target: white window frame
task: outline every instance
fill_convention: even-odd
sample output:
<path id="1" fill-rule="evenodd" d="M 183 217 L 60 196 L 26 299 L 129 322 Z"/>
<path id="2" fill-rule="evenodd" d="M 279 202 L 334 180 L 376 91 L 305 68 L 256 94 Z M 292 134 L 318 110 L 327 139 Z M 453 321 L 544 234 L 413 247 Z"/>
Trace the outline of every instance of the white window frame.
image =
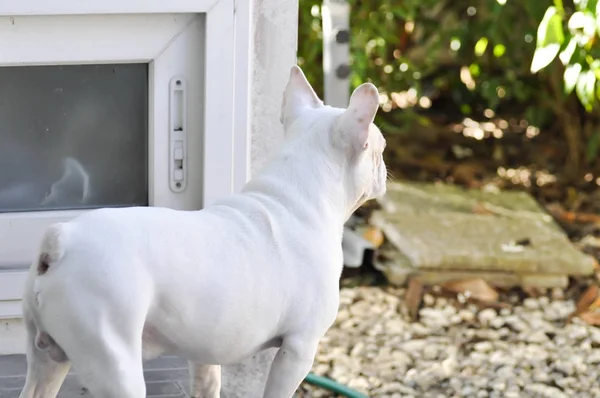
<path id="1" fill-rule="evenodd" d="M 61 62 L 61 41 L 59 36 L 33 48 L 25 46 L 16 51 L 11 45 L 8 24 L 18 25 L 25 17 L 54 16 L 65 18 L 84 15 L 88 18 L 137 14 L 146 14 L 150 20 L 154 14 L 196 14 L 203 14 L 205 30 L 202 107 L 198 112 L 202 121 L 203 147 L 201 156 L 202 180 L 201 187 L 187 187 L 193 190 L 184 200 L 168 191 L 168 184 L 154 185 L 152 180 L 168 178 L 153 174 L 154 156 L 168 156 L 152 148 L 153 126 L 151 119 L 149 126 L 149 204 L 179 208 L 201 208 L 240 189 L 249 177 L 250 145 L 249 101 L 251 80 L 252 12 L 252 0 L 105 0 L 101 1 L 89 0 L 0 0 L 0 66 L 19 64 L 53 64 Z M 147 33 L 136 42 L 136 49 L 132 53 L 131 46 L 116 45 L 115 37 L 126 32 L 108 31 L 108 39 L 98 41 L 99 35 L 92 37 L 94 45 L 78 48 L 78 59 L 69 59 L 68 63 L 127 62 L 150 61 L 150 116 L 155 101 L 164 97 L 153 95 L 152 88 L 153 61 L 157 66 L 161 56 L 189 26 L 183 20 L 181 27 L 177 23 L 150 27 L 142 22 L 138 28 Z M 22 294 L 26 271 L 17 269 L 12 271 L 0 271 L 0 318 L 20 317 L 20 308 L 17 304 Z M 7 230 L 6 223 L 12 213 L 0 214 L 0 233 L 14 233 L 25 236 L 36 225 L 71 218 L 83 211 L 43 212 L 20 213 L 17 230 Z M 31 245 L 38 245 L 40 236 L 29 236 L 29 241 L 23 243 L 24 253 L 31 253 Z M 160 42 L 173 29 L 172 41 Z"/>

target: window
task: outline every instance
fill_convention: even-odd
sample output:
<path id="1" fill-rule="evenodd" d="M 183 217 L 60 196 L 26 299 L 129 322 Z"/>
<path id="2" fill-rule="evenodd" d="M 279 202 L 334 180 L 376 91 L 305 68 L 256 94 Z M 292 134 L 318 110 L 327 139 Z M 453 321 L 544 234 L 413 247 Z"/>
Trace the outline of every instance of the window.
<path id="1" fill-rule="evenodd" d="M 0 180 L 0 212 L 58 210 L 148 204 L 148 64 L 126 64 L 0 67 Z"/>

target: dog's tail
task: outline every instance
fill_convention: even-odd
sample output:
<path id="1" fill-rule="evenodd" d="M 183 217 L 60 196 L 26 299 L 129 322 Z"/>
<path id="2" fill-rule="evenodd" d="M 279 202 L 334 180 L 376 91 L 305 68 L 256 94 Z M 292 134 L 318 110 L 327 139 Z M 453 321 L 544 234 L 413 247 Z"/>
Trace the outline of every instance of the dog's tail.
<path id="1" fill-rule="evenodd" d="M 40 318 L 40 313 L 41 309 L 40 304 L 43 287 L 39 283 L 44 284 L 48 282 L 44 275 L 52 273 L 52 269 L 56 267 L 64 256 L 66 239 L 67 226 L 63 223 L 56 223 L 47 228 L 42 239 L 39 255 L 37 262 L 33 264 L 28 283 L 24 300 L 24 312 L 25 318 L 28 324 L 28 332 L 31 336 L 31 342 L 34 347 L 39 350 L 46 353 L 54 362 L 62 363 L 69 360 L 67 356 L 61 347 L 57 344 L 49 333 L 45 331 Z"/>
<path id="2" fill-rule="evenodd" d="M 64 254 L 65 247 L 64 244 L 66 229 L 64 223 L 57 223 L 50 226 L 46 231 L 42 240 L 40 253 L 37 264 L 37 275 L 40 276 L 45 274 L 60 261 Z"/>

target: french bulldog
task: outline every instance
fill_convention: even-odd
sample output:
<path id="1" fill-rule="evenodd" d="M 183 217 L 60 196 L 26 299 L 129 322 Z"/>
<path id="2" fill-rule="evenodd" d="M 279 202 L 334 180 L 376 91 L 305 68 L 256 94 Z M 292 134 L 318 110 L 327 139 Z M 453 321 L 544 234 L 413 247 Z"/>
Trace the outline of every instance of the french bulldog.
<path id="1" fill-rule="evenodd" d="M 294 66 L 284 92 L 280 118 L 285 131 L 285 141 L 266 166 L 246 184 L 242 191 L 199 211 L 182 211 L 152 207 L 135 207 L 92 210 L 68 222 L 51 225 L 45 233 L 39 253 L 30 270 L 24 296 L 24 317 L 27 329 L 27 380 L 20 398 L 55 398 L 71 364 L 83 384 L 95 398 L 142 398 L 146 396 L 142 360 L 166 354 L 184 357 L 190 362 L 193 397 L 216 398 L 221 395 L 220 365 L 235 363 L 271 346 L 279 348 L 267 378 L 263 398 L 290 398 L 311 369 L 320 340 L 335 320 L 339 299 L 339 280 L 343 266 L 342 241 L 344 223 L 363 202 L 385 194 L 387 173 L 382 155 L 387 142 L 373 122 L 380 103 L 376 86 L 366 82 L 354 90 L 346 110 L 323 105 L 299 68 Z"/>

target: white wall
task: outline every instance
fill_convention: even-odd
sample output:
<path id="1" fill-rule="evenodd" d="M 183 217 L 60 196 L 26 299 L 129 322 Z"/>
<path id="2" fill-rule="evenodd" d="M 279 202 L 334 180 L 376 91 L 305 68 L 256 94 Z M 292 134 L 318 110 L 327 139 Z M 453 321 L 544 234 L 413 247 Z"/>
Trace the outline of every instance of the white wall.
<path id="1" fill-rule="evenodd" d="M 252 173 L 256 172 L 264 163 L 271 152 L 281 143 L 283 136 L 283 129 L 279 120 L 283 89 L 287 81 L 292 65 L 296 64 L 298 12 L 298 0 L 254 0 L 254 41 L 253 48 L 254 60 L 253 67 L 252 110 L 251 165 Z M 223 368 L 224 396 L 227 392 L 233 396 L 258 397 L 262 394 L 268 371 L 276 350 L 267 350 L 240 364 Z"/>
<path id="2" fill-rule="evenodd" d="M 252 129 L 251 152 L 251 166 L 252 172 L 256 172 L 263 164 L 269 153 L 280 143 L 283 136 L 283 130 L 279 120 L 283 89 L 289 76 L 291 66 L 296 64 L 298 11 L 298 0 L 254 0 L 255 5 L 254 12 L 254 73 L 252 99 Z"/>
<path id="3" fill-rule="evenodd" d="M 0 355 L 5 355 L 25 352 L 25 328 L 22 319 L 0 319 Z"/>

